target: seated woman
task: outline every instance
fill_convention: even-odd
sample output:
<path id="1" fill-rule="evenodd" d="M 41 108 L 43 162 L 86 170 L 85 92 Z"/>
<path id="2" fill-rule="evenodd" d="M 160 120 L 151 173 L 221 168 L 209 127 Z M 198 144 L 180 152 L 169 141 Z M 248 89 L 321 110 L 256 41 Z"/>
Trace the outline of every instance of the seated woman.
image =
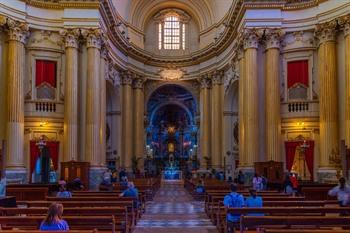
<path id="1" fill-rule="evenodd" d="M 201 180 L 199 180 L 197 186 L 196 184 L 195 192 L 199 194 L 204 193 L 205 193 L 205 189 L 203 183 L 203 181 Z"/>
<path id="2" fill-rule="evenodd" d="M 71 198 L 72 196 L 71 192 L 67 191 L 65 185 L 60 185 L 59 190 L 59 191 L 56 195 L 56 197 L 61 198 Z"/>
<path id="3" fill-rule="evenodd" d="M 52 203 L 49 208 L 48 211 L 48 213 L 46 217 L 42 223 L 41 222 L 40 229 L 42 231 L 69 231 L 69 227 L 66 221 L 62 219 L 63 209 L 63 208 L 62 204 L 54 203 Z"/>
<path id="4" fill-rule="evenodd" d="M 259 208 L 263 207 L 263 201 L 261 197 L 259 196 L 257 196 L 256 191 L 255 189 L 251 189 L 249 190 L 250 196 L 246 199 L 245 204 L 246 207 L 255 208 Z M 249 213 L 248 216 L 264 216 L 264 214 L 262 213 Z"/>

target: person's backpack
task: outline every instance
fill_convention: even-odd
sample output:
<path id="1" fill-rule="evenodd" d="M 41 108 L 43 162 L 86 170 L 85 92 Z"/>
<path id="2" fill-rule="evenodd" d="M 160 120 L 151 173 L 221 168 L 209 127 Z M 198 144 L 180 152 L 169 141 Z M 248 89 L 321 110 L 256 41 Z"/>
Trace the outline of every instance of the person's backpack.
<path id="1" fill-rule="evenodd" d="M 232 195 L 234 194 L 229 194 L 231 200 L 230 203 L 229 207 L 242 207 L 240 202 L 239 202 L 237 197 L 238 197 L 239 194 L 236 194 Z"/>

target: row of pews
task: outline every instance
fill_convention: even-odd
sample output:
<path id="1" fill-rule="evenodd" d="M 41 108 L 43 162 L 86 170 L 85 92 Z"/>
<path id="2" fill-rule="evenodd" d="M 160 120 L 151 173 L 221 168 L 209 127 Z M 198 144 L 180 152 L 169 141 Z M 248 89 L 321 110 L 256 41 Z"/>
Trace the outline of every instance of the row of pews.
<path id="1" fill-rule="evenodd" d="M 132 232 L 137 222 L 145 210 L 145 203 L 147 199 L 153 199 L 154 194 L 160 188 L 160 179 L 156 178 L 138 179 L 134 180 L 134 184 L 139 191 L 139 196 L 138 200 L 130 197 L 121 197 L 118 195 L 122 192 L 122 188 L 117 184 L 114 185 L 113 191 L 76 191 L 72 192 L 72 198 L 58 198 L 51 196 L 46 196 L 44 200 L 23 200 L 17 201 L 17 208 L 0 208 L 0 232 L 17 232 L 26 231 L 35 232 L 39 227 L 47 212 L 49 206 L 54 202 L 58 202 L 64 205 L 64 209 L 63 218 L 67 221 L 72 232 L 80 233 L 85 232 L 113 232 L 128 233 Z"/>
<path id="2" fill-rule="evenodd" d="M 196 200 L 203 200 L 206 213 L 213 223 L 218 228 L 219 232 L 227 232 L 227 226 L 226 217 L 228 213 L 241 214 L 240 222 L 234 227 L 241 232 L 281 232 L 285 233 L 304 232 L 312 233 L 331 232 L 337 232 L 350 233 L 350 230 L 345 230 L 341 228 L 350 229 L 350 217 L 346 216 L 350 214 L 350 207 L 339 207 L 337 201 L 331 198 L 327 200 L 310 200 L 310 197 L 300 196 L 292 196 L 272 190 L 261 191 L 257 194 L 263 198 L 264 204 L 264 208 L 228 208 L 224 207 L 223 202 L 224 196 L 230 192 L 229 184 L 224 182 L 211 179 L 203 181 L 206 192 L 203 194 L 196 194 L 195 189 L 197 182 L 196 180 L 186 180 L 184 186 L 191 193 Z M 239 192 L 245 197 L 249 197 L 249 192 L 247 187 L 239 187 Z M 260 214 L 264 216 L 249 216 L 249 213 Z"/>

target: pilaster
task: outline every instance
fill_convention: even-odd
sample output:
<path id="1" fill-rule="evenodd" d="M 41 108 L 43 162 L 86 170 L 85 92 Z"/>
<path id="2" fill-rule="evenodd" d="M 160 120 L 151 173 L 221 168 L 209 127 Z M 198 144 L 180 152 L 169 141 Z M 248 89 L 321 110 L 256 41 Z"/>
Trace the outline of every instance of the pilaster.
<path id="1" fill-rule="evenodd" d="M 211 85 L 210 80 L 207 75 L 204 75 L 200 80 L 199 78 L 200 86 L 200 123 L 201 121 L 200 130 L 200 152 L 201 150 L 200 166 L 202 169 L 206 168 L 205 158 L 211 159 L 211 155 L 210 151 L 211 147 L 210 145 L 211 139 L 211 133 L 210 135 L 211 130 L 210 125 L 211 125 L 210 118 L 210 87 Z"/>
<path id="2" fill-rule="evenodd" d="M 319 173 L 330 173 L 329 170 L 335 170 L 334 166 L 330 162 L 330 156 L 339 155 L 338 113 L 338 105 L 337 98 L 338 100 L 336 57 L 336 28 L 337 24 L 335 20 L 327 23 L 317 25 L 316 27 L 315 34 L 319 40 L 318 57 L 318 73 L 320 89 L 320 97 L 319 101 L 320 111 L 320 146 Z M 320 177 L 327 175 L 320 174 Z"/>
<path id="3" fill-rule="evenodd" d="M 27 170 L 24 161 L 24 153 L 23 155 L 24 147 L 24 86 L 25 64 L 25 45 L 27 37 L 29 33 L 29 28 L 27 24 L 22 22 L 17 21 L 7 18 L 8 36 L 8 102 L 8 111 L 7 134 L 7 141 L 6 172 L 6 177 L 13 179 L 21 179 L 21 182 L 27 182 Z"/>

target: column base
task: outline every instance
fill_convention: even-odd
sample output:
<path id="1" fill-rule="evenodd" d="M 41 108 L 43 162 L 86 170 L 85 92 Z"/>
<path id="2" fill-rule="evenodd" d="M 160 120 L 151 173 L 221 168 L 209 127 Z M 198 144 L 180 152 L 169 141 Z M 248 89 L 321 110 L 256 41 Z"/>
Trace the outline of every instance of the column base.
<path id="1" fill-rule="evenodd" d="M 98 190 L 99 186 L 103 179 L 103 173 L 107 171 L 107 168 L 105 167 L 90 167 L 89 174 L 89 189 L 92 190 Z"/>
<path id="2" fill-rule="evenodd" d="M 334 168 L 319 168 L 317 172 L 318 176 L 318 181 L 322 183 L 338 183 L 337 172 Z"/>
<path id="3" fill-rule="evenodd" d="M 239 168 L 235 171 L 239 172 L 237 171 L 242 171 L 242 172 L 244 176 L 244 185 L 252 185 L 252 181 L 255 174 L 255 169 L 252 167 L 237 167 Z"/>
<path id="4" fill-rule="evenodd" d="M 21 184 L 28 183 L 28 178 L 27 174 L 28 172 L 26 168 L 6 168 L 5 171 L 5 176 L 7 180 L 8 183 L 19 183 Z"/>

